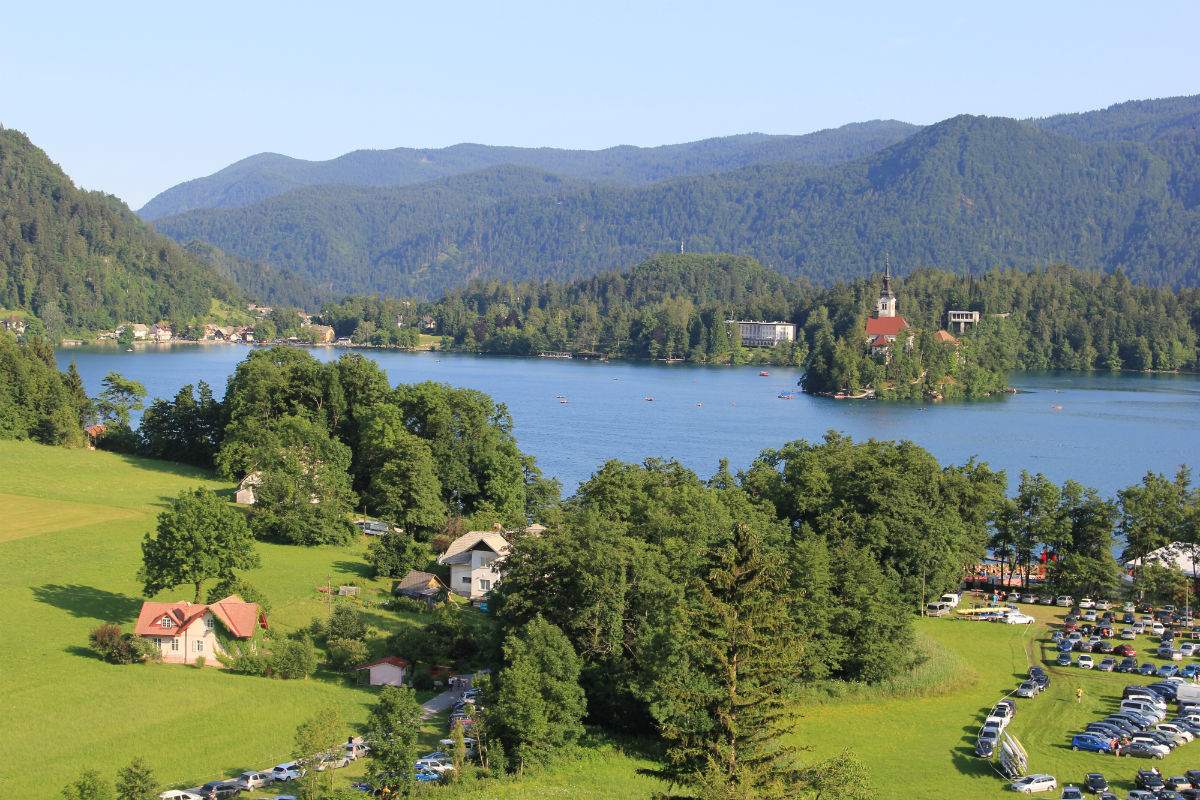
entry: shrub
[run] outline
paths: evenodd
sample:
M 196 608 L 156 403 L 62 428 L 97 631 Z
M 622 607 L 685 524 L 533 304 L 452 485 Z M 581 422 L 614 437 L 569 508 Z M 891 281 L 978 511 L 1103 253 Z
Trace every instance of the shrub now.
M 434 678 L 428 671 L 421 669 L 414 669 L 411 681 L 413 688 L 418 691 L 431 691 L 434 687 Z
M 364 663 L 368 660 L 368 649 L 364 641 L 353 639 L 331 639 L 326 647 L 330 664 L 336 669 L 343 670 L 357 666 Z
M 229 667 L 232 671 L 243 674 L 261 676 L 268 674 L 268 659 L 258 654 L 246 654 L 237 656 L 230 662 Z
M 300 639 L 290 639 L 282 642 L 279 648 L 272 656 L 270 663 L 271 668 L 275 674 L 284 679 L 293 679 L 306 678 L 316 670 L 316 653 L 311 638 L 305 633 Z
M 206 658 L 203 654 L 199 656 L 197 656 L 194 663 L 196 668 L 201 669 L 206 665 Z
M 334 606 L 327 628 L 327 636 L 329 641 L 338 640 L 363 640 L 366 635 L 366 627 L 358 610 L 351 605 L 340 603 Z
M 391 599 L 388 607 L 395 611 L 401 611 L 424 614 L 429 611 L 428 605 L 422 601 L 415 598 L 404 596 L 397 596 Z
M 106 623 L 90 631 L 89 642 L 103 660 L 116 664 L 127 664 L 159 657 L 159 652 L 153 645 L 141 637 L 130 634 L 124 634 L 120 626 L 112 623 Z

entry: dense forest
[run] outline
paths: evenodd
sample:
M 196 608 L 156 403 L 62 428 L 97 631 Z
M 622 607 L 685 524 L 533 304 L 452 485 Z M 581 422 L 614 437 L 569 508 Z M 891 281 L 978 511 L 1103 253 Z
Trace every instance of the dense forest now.
M 910 135 L 918 126 L 892 121 L 873 121 L 797 136 L 747 134 L 651 148 L 623 146 L 596 151 L 573 151 L 550 148 L 524 148 L 463 144 L 437 149 L 399 148 L 381 151 L 356 151 L 326 162 L 312 162 L 266 153 L 246 158 L 210 176 L 189 181 L 162 192 L 137 212 L 147 221 L 201 208 L 219 209 L 243 206 L 306 186 L 324 184 L 371 186 L 404 186 L 505 165 L 524 167 L 590 182 L 630 185 L 641 185 L 683 176 L 727 171 L 754 164 L 788 162 L 826 165 L 861 157 Z
M 748 258 L 725 255 L 669 254 L 653 258 L 624 273 L 606 272 L 571 283 L 474 281 L 433 303 L 356 296 L 324 307 L 321 319 L 357 342 L 409 346 L 423 317 L 431 320 L 444 348 L 518 356 L 557 352 L 591 353 L 623 358 L 683 359 L 699 363 L 789 363 L 805 367 L 807 391 L 854 390 L 869 386 L 892 396 L 914 396 L 936 392 L 945 396 L 976 396 L 1001 390 L 1008 371 L 1051 369 L 1086 370 L 1194 370 L 1200 362 L 1200 290 L 1137 287 L 1121 272 L 1083 271 L 1061 264 L 1029 272 L 996 269 L 979 276 L 922 268 L 895 282 L 900 313 L 911 327 L 912 341 L 886 355 L 869 353 L 864 328 L 882 288 L 879 275 L 821 288 L 802 279 L 790 280 Z M 730 319 L 792 322 L 797 325 L 797 341 L 768 348 L 743 346 Z M 949 310 L 978 311 L 980 322 L 957 334 L 958 344 L 936 340 L 934 334 L 947 328 Z
M 157 220 L 156 227 L 179 241 L 201 238 L 231 252 L 293 270 L 320 286 L 333 283 L 348 291 L 434 298 L 476 276 L 515 281 L 571 280 L 605 270 L 622 269 L 660 251 L 733 252 L 748 255 L 784 274 L 824 284 L 856 278 L 886 250 L 899 263 L 973 273 L 1067 262 L 1107 271 L 1120 268 L 1138 284 L 1181 286 L 1200 282 L 1195 253 L 1200 242 L 1200 178 L 1196 139 L 1171 107 L 1154 113 L 1142 106 L 1127 112 L 1111 110 L 1100 116 L 1051 124 L 962 116 L 920 130 L 902 141 L 853 161 L 822 167 L 794 162 L 761 163 L 722 173 L 678 178 L 645 186 L 577 185 L 575 179 L 542 180 L 541 186 L 521 177 L 524 168 L 505 167 L 506 180 L 521 182 L 522 191 L 480 191 L 476 174 L 403 188 L 309 186 L 242 208 L 191 212 Z M 1146 135 L 1146 141 L 1108 141 L 1119 135 Z
M 60 335 L 70 329 L 110 330 L 122 321 L 156 322 L 166 320 L 187 324 L 207 317 L 215 299 L 244 302 L 244 293 L 170 240 L 154 232 L 114 196 L 78 190 L 60 168 L 20 132 L 0 129 L 0 307 L 27 310 L 35 314 L 52 334 Z

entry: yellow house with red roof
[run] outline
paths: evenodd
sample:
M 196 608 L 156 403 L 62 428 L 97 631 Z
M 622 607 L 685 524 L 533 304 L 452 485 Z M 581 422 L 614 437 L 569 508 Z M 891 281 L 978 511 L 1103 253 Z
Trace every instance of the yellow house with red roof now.
M 266 617 L 257 604 L 245 602 L 235 594 L 211 604 L 195 604 L 184 601 L 174 603 L 144 602 L 133 632 L 155 645 L 165 663 L 194 664 L 199 657 L 204 657 L 208 664 L 220 666 L 217 656 L 232 656 L 221 643 L 221 638 L 245 640 L 250 647 L 256 630 L 268 628 Z

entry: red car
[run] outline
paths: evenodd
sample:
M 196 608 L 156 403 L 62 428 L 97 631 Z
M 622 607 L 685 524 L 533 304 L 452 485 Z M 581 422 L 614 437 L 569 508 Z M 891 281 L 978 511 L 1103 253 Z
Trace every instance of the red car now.
M 1113 650 L 1113 655 L 1119 656 L 1132 657 L 1137 655 L 1137 650 L 1130 645 L 1126 644 L 1117 645 Z

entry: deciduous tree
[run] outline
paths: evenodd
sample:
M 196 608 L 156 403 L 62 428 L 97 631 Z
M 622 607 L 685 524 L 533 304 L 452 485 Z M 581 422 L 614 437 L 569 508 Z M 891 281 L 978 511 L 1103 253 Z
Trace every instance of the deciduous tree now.
M 138 576 L 148 597 L 181 584 L 193 584 L 195 588 L 195 602 L 200 602 L 203 581 L 229 576 L 234 570 L 248 569 L 258 566 L 259 561 L 250 532 L 242 515 L 206 488 L 198 488 L 180 493 L 170 508 L 158 516 L 157 537 L 146 534 L 142 543 L 143 565 Z

